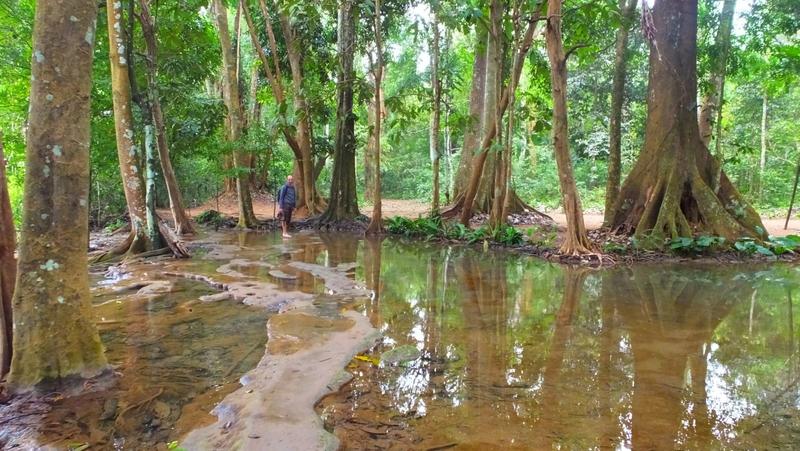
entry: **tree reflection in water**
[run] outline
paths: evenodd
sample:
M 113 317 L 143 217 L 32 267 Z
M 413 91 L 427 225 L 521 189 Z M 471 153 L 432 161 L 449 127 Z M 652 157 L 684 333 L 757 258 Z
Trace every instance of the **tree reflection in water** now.
M 457 443 L 467 449 L 516 448 L 625 448 L 644 449 L 758 447 L 778 436 L 789 443 L 800 438 L 796 421 L 771 421 L 779 417 L 774 404 L 764 401 L 782 393 L 784 400 L 797 399 L 799 392 L 786 370 L 797 377 L 796 360 L 791 345 L 775 347 L 764 344 L 793 337 L 796 329 L 784 287 L 759 288 L 752 335 L 749 306 L 755 287 L 774 274 L 775 269 L 680 266 L 639 266 L 597 271 L 561 267 L 534 260 L 455 248 L 385 242 L 382 247 L 368 241 L 364 246 L 365 278 L 376 297 L 365 308 L 374 324 L 385 332 L 384 342 L 370 353 L 377 359 L 382 352 L 411 344 L 420 354 L 409 362 L 356 365 L 356 379 L 341 392 L 321 402 L 320 411 L 348 447 L 401 446 L 396 440 L 409 440 L 421 448 Z M 798 409 L 786 401 L 779 404 L 799 419 Z M 795 270 L 783 275 L 784 280 L 800 280 Z M 781 328 L 771 327 L 779 307 Z

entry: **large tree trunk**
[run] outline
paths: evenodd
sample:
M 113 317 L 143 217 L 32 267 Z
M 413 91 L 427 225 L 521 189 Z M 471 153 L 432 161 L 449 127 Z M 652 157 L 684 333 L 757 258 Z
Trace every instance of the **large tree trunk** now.
M 487 211 L 491 209 L 492 177 L 488 177 L 485 185 L 480 185 L 484 174 L 494 174 L 492 160 L 488 169 L 484 168 L 488 158 L 490 148 L 497 134 L 496 124 L 494 120 L 486 120 L 487 110 L 494 110 L 495 106 L 491 106 L 486 102 L 490 95 L 489 90 L 494 90 L 493 96 L 497 96 L 498 90 L 496 86 L 502 78 L 498 68 L 491 67 L 493 57 L 491 55 L 492 39 L 497 40 L 497 52 L 500 53 L 500 42 L 502 36 L 493 39 L 491 31 L 488 38 L 487 53 L 487 63 L 482 121 L 483 135 L 472 159 L 472 165 L 464 196 L 456 201 L 454 207 L 443 215 L 448 216 L 460 210 L 460 221 L 466 225 L 471 217 L 474 210 L 480 208 L 483 203 Z M 534 39 L 539 33 L 539 9 L 531 14 L 526 32 L 516 51 L 510 76 L 513 81 L 509 86 L 518 84 L 524 62 Z M 509 194 L 509 212 L 515 212 L 519 210 L 535 211 L 520 200 L 512 190 Z M 501 121 L 509 102 L 511 95 L 508 86 L 503 92 L 502 97 L 494 104 L 498 109 L 497 115 Z M 496 13 L 502 15 L 502 5 L 498 4 L 494 8 L 500 11 Z M 479 193 L 489 193 L 485 203 Z M 491 71 L 497 72 L 496 76 L 490 79 Z M 493 111 L 489 117 L 494 118 Z
M 440 133 L 441 111 L 441 83 L 439 71 L 439 45 L 440 35 L 438 21 L 434 12 L 431 27 L 431 34 L 432 34 L 430 46 L 431 62 L 431 79 L 432 95 L 431 122 L 429 143 L 433 185 L 432 194 L 431 214 L 439 215 L 440 191 Z
M 152 243 L 147 234 L 145 195 L 142 174 L 141 156 L 134 142 L 130 69 L 125 44 L 129 42 L 125 35 L 125 28 L 122 18 L 122 6 L 120 2 L 112 2 L 107 5 L 108 30 L 113 104 L 117 147 L 122 183 L 131 223 L 131 235 L 122 248 L 127 248 L 128 254 L 135 254 L 152 249 Z
M 469 112 L 458 169 L 454 181 L 454 200 L 464 196 L 472 167 L 472 159 L 480 144 L 482 127 L 481 120 L 485 95 L 486 55 L 487 29 L 479 24 L 476 28 L 476 43 L 474 53 L 473 69 L 470 95 Z
M 502 29 L 503 7 L 499 0 L 492 0 L 490 4 L 490 15 L 486 56 L 486 67 L 483 108 L 481 119 L 484 140 L 492 141 L 497 133 L 496 122 L 500 80 L 502 76 L 502 47 L 503 33 Z M 488 146 L 481 146 L 480 153 L 473 156 L 471 176 L 465 195 L 465 202 L 462 208 L 461 221 L 466 226 L 472 214 L 472 204 L 475 198 L 489 150 Z M 494 171 L 484 171 L 492 175 Z
M 607 179 L 605 198 L 604 223 L 608 224 L 613 214 L 613 206 L 619 191 L 621 176 L 621 133 L 622 111 L 625 98 L 625 88 L 627 69 L 627 49 L 628 37 L 632 19 L 636 8 L 637 0 L 619 0 L 621 22 L 616 34 L 615 55 L 612 91 L 609 133 L 609 149 Z
M 711 188 L 718 166 L 700 139 L 696 105 L 697 82 L 696 75 L 697 1 L 657 0 L 652 11 L 646 10 L 643 14 L 652 14 L 652 40 L 650 44 L 650 70 L 648 91 L 648 111 L 644 147 L 636 164 L 624 184 L 615 204 L 611 227 L 619 232 L 634 233 L 641 238 L 651 233 L 656 239 L 652 244 L 661 245 L 660 239 L 666 237 L 691 236 L 697 231 L 722 236 L 732 241 L 744 235 L 765 237 L 763 226 L 757 213 L 744 201 L 723 172 L 721 173 L 719 191 Z
M 383 59 L 382 50 L 381 4 L 380 0 L 375 0 L 374 25 L 376 52 L 376 57 L 374 73 L 375 83 L 375 96 L 374 102 L 376 109 L 374 132 L 374 174 L 373 199 L 374 197 L 372 216 L 366 231 L 367 234 L 377 234 L 383 232 L 382 207 L 381 177 L 380 170 L 382 115 L 380 109 L 382 102 Z
M 237 146 L 242 135 L 243 119 L 243 114 L 238 85 L 237 70 L 238 63 L 233 49 L 228 28 L 227 8 L 223 0 L 213 0 L 215 17 L 220 39 L 223 63 L 223 96 L 226 104 L 229 128 L 227 138 Z M 258 223 L 254 214 L 247 174 L 236 173 L 236 185 L 238 197 L 239 220 L 238 226 L 244 228 L 252 228 Z M 234 170 L 239 171 L 244 167 L 243 162 L 245 161 L 238 148 L 233 148 L 232 155 Z
M 26 389 L 46 379 L 56 379 L 72 376 L 92 377 L 107 369 L 107 364 L 91 310 L 86 245 L 88 238 L 88 201 L 91 75 L 97 8 L 94 0 L 64 0 L 59 2 L 39 2 L 36 9 L 33 45 L 34 51 L 27 136 L 25 193 L 16 291 L 13 300 L 14 317 L 13 356 L 8 382 L 16 390 Z
M 355 162 L 355 135 L 354 131 L 355 119 L 353 112 L 353 93 L 354 77 L 353 62 L 355 47 L 355 27 L 357 20 L 357 8 L 354 0 L 342 0 L 339 5 L 337 50 L 339 62 L 339 68 L 337 78 L 337 123 L 334 150 L 333 172 L 330 193 L 330 200 L 327 208 L 320 218 L 320 224 L 331 227 L 341 222 L 355 219 L 359 214 L 356 195 Z
M 16 262 L 14 253 L 16 249 L 16 235 L 9 195 L 6 174 L 6 162 L 4 154 L 2 130 L 0 132 L 0 378 L 4 377 L 8 372 L 10 368 L 13 344 L 13 330 L 12 299 L 16 275 Z
M 155 27 L 149 8 L 150 0 L 140 0 L 140 11 L 139 18 L 147 49 L 146 65 L 147 69 L 147 89 L 156 136 L 156 141 L 160 163 L 168 195 L 176 233 L 180 235 L 195 233 L 190 219 L 184 207 L 182 196 L 171 162 L 157 80 L 157 43 Z
M 566 217 L 567 227 L 566 234 L 560 249 L 560 253 L 568 255 L 579 255 L 593 252 L 593 244 L 589 241 L 585 228 L 580 198 L 574 178 L 569 147 L 567 97 L 567 57 L 564 51 L 561 29 L 561 22 L 562 0 L 548 0 L 548 17 L 546 31 L 546 45 L 551 68 L 551 90 L 553 101 L 553 119 L 552 126 L 555 157 L 558 170 L 563 209 Z

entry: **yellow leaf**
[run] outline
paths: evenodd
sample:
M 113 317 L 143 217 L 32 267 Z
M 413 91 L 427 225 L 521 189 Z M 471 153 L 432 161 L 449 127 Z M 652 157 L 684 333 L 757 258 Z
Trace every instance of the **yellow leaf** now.
M 366 355 L 355 355 L 354 359 L 370 363 L 376 366 L 380 365 L 380 359 Z

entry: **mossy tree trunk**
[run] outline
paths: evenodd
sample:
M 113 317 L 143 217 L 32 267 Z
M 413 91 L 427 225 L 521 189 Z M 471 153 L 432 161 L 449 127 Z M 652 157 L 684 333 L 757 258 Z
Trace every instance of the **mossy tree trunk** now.
M 567 56 L 564 50 L 562 36 L 562 0 L 548 0 L 546 35 L 546 43 L 551 75 L 551 93 L 553 101 L 553 111 L 552 132 L 555 157 L 557 165 L 562 202 L 562 206 L 566 217 L 567 227 L 566 234 L 560 248 L 561 253 L 567 255 L 579 255 L 593 252 L 593 246 L 586 233 L 580 197 L 575 182 L 569 146 L 567 98 Z
M 605 199 L 604 222 L 608 224 L 613 213 L 613 206 L 619 191 L 621 176 L 621 127 L 623 106 L 625 99 L 625 87 L 627 71 L 627 46 L 629 33 L 634 14 L 636 10 L 637 0 L 619 0 L 620 24 L 616 34 L 614 68 L 612 85 L 611 108 L 609 124 L 609 150 Z
M 714 131 L 714 126 L 719 122 L 723 97 L 724 87 L 733 21 L 736 0 L 724 0 L 714 44 L 715 51 L 712 55 L 709 91 L 706 94 L 700 112 L 699 125 L 701 139 L 705 146 L 709 147 Z
M 25 390 L 45 380 L 75 376 L 92 377 L 107 369 L 107 364 L 91 310 L 86 243 L 88 239 L 88 201 L 91 73 L 97 12 L 97 3 L 92 0 L 64 0 L 59 2 L 39 2 L 36 9 L 33 44 L 32 78 L 27 136 L 25 193 L 16 290 L 13 300 L 14 320 L 13 355 L 8 381 L 13 390 Z
M 337 49 L 339 64 L 337 79 L 337 122 L 334 149 L 333 169 L 330 193 L 330 200 L 327 208 L 320 218 L 319 225 L 334 226 L 338 223 L 355 219 L 359 214 L 356 195 L 355 160 L 355 116 L 353 112 L 353 88 L 355 77 L 353 66 L 355 46 L 355 29 L 358 12 L 354 0 L 344 0 L 339 3 L 338 18 L 338 32 Z
M 16 232 L 14 224 L 8 189 L 2 131 L 0 131 L 0 378 L 6 375 L 10 368 L 12 352 L 13 332 L 12 297 L 14 293 L 14 287 L 16 275 L 16 261 L 15 257 L 16 243 Z
M 374 102 L 376 109 L 374 128 L 373 132 L 374 138 L 374 166 L 373 185 L 372 189 L 373 195 L 373 209 L 371 219 L 366 231 L 367 234 L 380 234 L 383 230 L 381 178 L 380 169 L 381 147 L 382 115 L 379 107 L 383 104 L 382 91 L 382 83 L 384 67 L 383 60 L 383 56 L 381 14 L 381 0 L 375 0 L 374 26 L 376 53 L 374 68 L 375 87 Z
M 237 147 L 241 145 L 239 142 L 242 137 L 244 119 L 238 84 L 237 68 L 238 64 L 230 36 L 230 32 L 228 28 L 227 7 L 222 0 L 213 0 L 214 14 L 220 40 L 223 64 L 223 97 L 227 108 L 228 126 L 227 138 L 235 147 L 232 151 L 233 170 L 237 172 L 235 176 L 238 201 L 239 217 L 238 226 L 244 228 L 253 228 L 257 223 L 253 209 L 247 174 L 241 172 L 246 168 L 245 162 L 246 160 Z
M 170 204 L 176 233 L 180 235 L 195 233 L 190 219 L 184 207 L 182 196 L 171 161 L 160 97 L 158 88 L 157 73 L 158 64 L 157 59 L 157 42 L 155 25 L 149 9 L 150 0 L 140 0 L 140 11 L 139 18 L 147 50 L 146 60 L 147 76 L 147 88 L 153 122 L 155 129 L 157 150 Z
M 652 10 L 643 14 L 652 14 L 653 39 L 650 43 L 650 68 L 648 92 L 648 109 L 644 147 L 636 164 L 624 184 L 614 207 L 614 214 L 610 223 L 612 229 L 642 237 L 651 234 L 657 240 L 666 237 L 691 236 L 696 233 L 707 233 L 734 240 L 742 236 L 765 237 L 765 232 L 759 216 L 741 197 L 724 172 L 720 172 L 720 183 L 717 191 L 712 188 L 715 175 L 719 169 L 717 163 L 702 142 L 699 133 L 696 105 L 697 88 L 696 69 L 697 23 L 697 1 L 657 0 Z

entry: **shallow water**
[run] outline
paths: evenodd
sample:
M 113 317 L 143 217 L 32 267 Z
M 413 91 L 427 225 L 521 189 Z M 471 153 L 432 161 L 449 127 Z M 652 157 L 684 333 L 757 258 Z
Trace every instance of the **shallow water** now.
M 797 353 L 800 329 L 792 296 L 800 281 L 798 269 L 790 266 L 648 265 L 601 270 L 572 269 L 509 254 L 388 241 L 363 245 L 363 277 L 376 294 L 363 311 L 384 334 L 383 342 L 351 363 L 354 381 L 318 404 L 318 411 L 347 449 L 682 449 L 793 449 L 800 441 L 800 360 Z
M 79 397 L 61 399 L 59 392 L 18 412 L 0 412 L 0 444 L 13 445 L 15 439 L 33 434 L 38 442 L 64 448 L 92 444 L 92 449 L 165 449 L 167 443 L 215 420 L 209 412 L 267 352 L 282 356 L 325 341 L 331 332 L 347 330 L 353 322 L 339 314 L 353 308 L 367 316 L 383 336 L 378 345 L 358 356 L 347 367 L 355 376 L 343 389 L 323 399 L 316 408 L 346 449 L 790 449 L 800 442 L 800 330 L 794 305 L 800 274 L 794 266 L 648 265 L 601 270 L 573 269 L 507 253 L 393 240 L 366 241 L 348 234 L 299 234 L 284 242 L 276 234 L 218 233 L 191 242 L 193 260 L 169 259 L 132 264 L 119 272 L 93 277 L 94 311 L 116 376 L 91 386 Z M 373 290 L 371 299 L 350 295 L 343 277 Z M 223 283 L 236 299 L 204 302 Z M 204 280 L 186 280 L 185 275 L 200 275 Z

